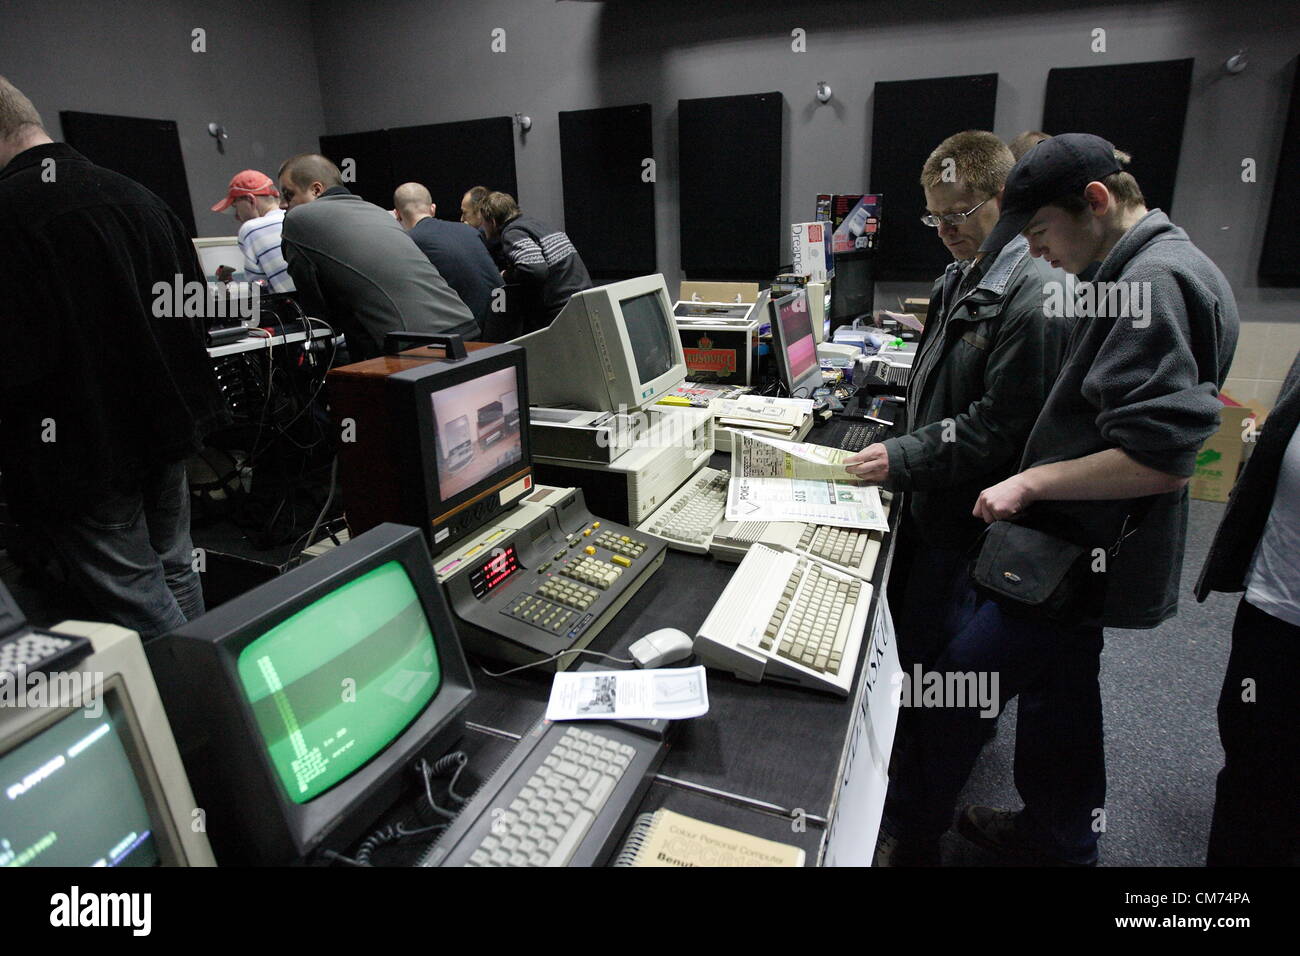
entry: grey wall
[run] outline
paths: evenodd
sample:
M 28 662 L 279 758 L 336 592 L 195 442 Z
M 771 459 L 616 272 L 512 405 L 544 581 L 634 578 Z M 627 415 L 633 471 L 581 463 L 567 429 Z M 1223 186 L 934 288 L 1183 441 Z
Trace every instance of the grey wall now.
M 54 139 L 61 138 L 59 111 L 72 110 L 176 120 L 199 235 L 232 235 L 237 229 L 231 212 L 213 214 L 209 206 L 224 196 L 231 176 L 243 168 L 259 168 L 273 176 L 280 162 L 295 152 L 316 148 L 324 121 L 307 0 L 189 0 L 106 2 L 102 0 L 5 0 L 0 19 L 0 71 L 33 100 Z M 230 133 L 223 156 L 206 130 L 210 121 L 222 121 Z M 191 52 L 191 30 L 206 30 L 206 53 Z
M 1175 218 L 1228 275 L 1248 321 L 1284 321 L 1296 317 L 1300 291 L 1259 289 L 1255 278 L 1293 62 L 1300 49 L 1300 5 L 1244 0 L 1228 3 L 1188 2 L 1109 4 L 1081 2 L 861 2 L 712 4 L 698 0 L 581 2 L 545 0 L 479 0 L 474 3 L 383 0 L 360 7 L 342 0 L 320 0 L 315 21 L 327 131 L 332 133 L 525 112 L 535 123 L 517 149 L 521 201 L 531 212 L 555 222 L 562 220 L 557 111 L 647 101 L 654 107 L 659 262 L 671 285 L 678 280 L 675 113 L 677 99 L 780 90 L 788 102 L 786 220 L 811 218 L 814 192 L 863 190 L 867 183 L 872 84 L 880 80 L 988 72 L 1000 74 L 995 132 L 1007 138 L 1040 124 L 1048 69 L 1195 56 L 1194 80 L 1175 195 Z M 1238 47 L 1250 48 L 1246 73 L 1230 78 L 1219 67 Z M 814 89 L 821 78 L 832 84 L 836 98 L 826 106 L 815 104 Z M 1249 185 L 1240 179 L 1242 157 L 1258 160 L 1258 182 Z M 807 30 L 807 53 L 791 52 L 791 30 Z M 1092 29 L 1106 29 L 1107 53 L 1091 52 Z M 491 53 L 492 29 L 506 30 L 506 53 Z M 883 294 L 917 288 L 883 286 Z M 743 221 L 743 209 L 724 212 Z

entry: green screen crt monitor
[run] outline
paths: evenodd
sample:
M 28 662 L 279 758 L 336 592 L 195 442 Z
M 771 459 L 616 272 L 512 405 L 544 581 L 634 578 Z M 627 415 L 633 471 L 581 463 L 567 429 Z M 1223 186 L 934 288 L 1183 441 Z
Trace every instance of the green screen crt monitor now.
M 801 289 L 772 302 L 773 319 L 772 323 L 773 343 L 780 377 L 791 398 L 812 399 L 814 390 L 822 386 L 823 380 L 817 354 L 806 290 Z
M 117 626 L 69 621 L 50 630 L 89 638 L 94 651 L 75 665 L 62 671 L 0 675 L 0 734 L 0 866 L 103 866 L 214 865 L 204 816 L 194 799 L 138 635 Z
M 686 362 L 674 319 L 673 308 L 662 274 L 622 281 L 575 293 L 550 326 L 514 340 L 528 350 L 529 398 L 536 405 L 599 411 L 639 410 L 652 404 L 686 379 Z
M 326 850 L 342 851 L 371 826 L 400 793 L 403 774 L 421 756 L 438 757 L 461 731 L 461 714 L 474 690 L 446 602 L 435 580 L 425 540 L 417 528 L 383 523 L 336 549 L 219 607 L 150 645 L 149 653 L 197 798 L 208 814 L 210 838 L 218 863 L 281 865 L 314 861 Z

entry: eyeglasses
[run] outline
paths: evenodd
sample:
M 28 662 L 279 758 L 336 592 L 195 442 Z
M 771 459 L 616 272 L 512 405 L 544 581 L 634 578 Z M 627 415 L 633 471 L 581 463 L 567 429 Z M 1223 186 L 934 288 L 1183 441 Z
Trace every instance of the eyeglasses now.
M 938 215 L 928 212 L 920 218 L 924 225 L 932 227 L 937 227 L 943 224 L 958 226 L 963 224 L 983 205 L 993 197 L 988 197 L 967 211 Z

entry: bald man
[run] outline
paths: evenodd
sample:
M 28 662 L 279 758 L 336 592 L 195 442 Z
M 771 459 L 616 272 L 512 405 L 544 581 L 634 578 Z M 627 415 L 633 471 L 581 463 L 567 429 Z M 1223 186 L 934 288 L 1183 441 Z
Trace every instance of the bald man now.
M 410 182 L 399 186 L 394 195 L 394 207 L 398 218 L 410 237 L 445 279 L 473 314 L 480 327 L 484 326 L 491 311 L 493 290 L 505 284 L 484 244 L 477 229 L 464 223 L 436 219 L 436 207 L 427 188 L 421 184 Z
M 414 246 L 392 214 L 352 194 L 343 183 L 337 166 L 319 154 L 302 154 L 285 161 L 278 174 L 282 207 L 286 210 L 281 243 L 289 273 L 309 314 L 321 316 L 346 335 L 351 359 L 359 361 L 381 355 L 386 332 L 396 331 L 458 334 L 467 339 L 477 338 L 480 329 L 472 313 L 433 264 Z

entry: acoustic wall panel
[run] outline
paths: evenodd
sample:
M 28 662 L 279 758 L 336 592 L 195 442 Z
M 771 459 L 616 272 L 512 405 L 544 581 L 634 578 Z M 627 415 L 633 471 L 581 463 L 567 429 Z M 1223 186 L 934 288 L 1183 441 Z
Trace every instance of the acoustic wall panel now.
M 1275 167 L 1275 178 L 1273 196 L 1259 269 L 1259 278 L 1272 285 L 1293 287 L 1300 286 L 1300 247 L 1295 224 L 1300 221 L 1300 185 L 1295 174 L 1300 168 L 1300 58 L 1297 59 L 1281 152 Z
M 1134 157 L 1129 169 L 1142 188 L 1148 207 L 1171 211 L 1194 60 L 1188 59 L 1091 67 L 1052 69 L 1048 75 L 1042 130 L 1051 133 L 1080 132 L 1100 135 Z
M 645 173 L 645 160 L 653 158 L 651 111 L 649 103 L 630 106 L 559 112 L 565 229 L 595 279 L 610 281 L 657 272 L 654 196 L 654 184 Z
M 323 136 L 319 137 L 321 153 L 338 165 L 345 174 L 345 184 L 350 191 L 385 209 L 392 209 L 395 184 L 393 173 L 390 138 L 388 129 L 363 132 Z M 354 181 L 346 181 L 349 168 L 355 177 Z
M 135 180 L 163 199 L 181 220 L 192 238 L 197 234 L 176 121 L 69 111 L 60 111 L 60 118 L 65 141 L 95 163 Z M 221 196 L 214 196 L 210 202 L 215 202 Z
M 772 278 L 782 266 L 782 239 L 789 226 L 782 223 L 783 95 L 777 92 L 738 96 L 679 100 L 679 203 L 681 266 L 686 278 L 712 280 L 741 279 L 762 280 Z
M 932 228 L 919 221 L 925 210 L 925 199 L 919 180 L 926 158 L 947 136 L 969 129 L 992 130 L 996 103 L 997 73 L 874 83 L 870 181 L 862 185 L 863 191 L 881 194 L 880 245 L 876 253 L 876 280 L 914 281 L 933 280 L 952 259 Z
M 502 117 L 394 128 L 390 129 L 394 186 L 407 182 L 420 182 L 428 188 L 437 207 L 437 218 L 459 221 L 461 197 L 470 188 L 479 185 L 511 194 L 523 205 L 523 199 L 519 196 L 515 162 L 513 121 L 511 117 Z M 392 206 L 391 190 L 385 208 Z

